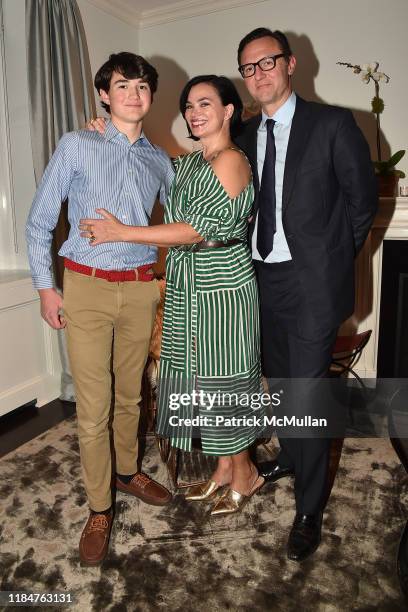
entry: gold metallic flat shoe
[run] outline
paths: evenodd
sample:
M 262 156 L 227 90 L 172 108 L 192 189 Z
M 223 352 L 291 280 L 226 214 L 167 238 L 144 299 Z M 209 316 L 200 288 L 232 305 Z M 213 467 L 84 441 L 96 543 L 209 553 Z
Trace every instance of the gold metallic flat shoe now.
M 210 513 L 213 516 L 220 516 L 239 512 L 249 500 L 263 485 L 265 481 L 262 476 L 258 476 L 249 494 L 248 495 L 244 495 L 230 488 L 226 490 L 215 504 Z
M 190 487 L 188 491 L 185 496 L 186 501 L 201 501 L 210 499 L 214 497 L 217 492 L 226 485 L 220 485 L 214 481 L 210 479 L 205 483 L 203 483 Z

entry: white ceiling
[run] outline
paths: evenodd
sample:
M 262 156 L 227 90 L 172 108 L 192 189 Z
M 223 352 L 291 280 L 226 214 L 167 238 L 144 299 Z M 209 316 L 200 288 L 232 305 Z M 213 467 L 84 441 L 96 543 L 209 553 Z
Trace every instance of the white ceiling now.
M 229 8 L 261 2 L 266 0 L 87 0 L 91 3 L 98 7 L 102 10 L 118 18 L 129 24 L 142 28 L 198 15 L 208 14 Z

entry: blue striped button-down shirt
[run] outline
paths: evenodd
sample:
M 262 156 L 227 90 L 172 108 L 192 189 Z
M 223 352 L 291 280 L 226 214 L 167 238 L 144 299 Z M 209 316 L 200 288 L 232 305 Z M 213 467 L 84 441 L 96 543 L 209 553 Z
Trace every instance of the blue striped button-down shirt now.
M 112 122 L 108 122 L 105 134 L 83 130 L 65 134 L 61 139 L 46 169 L 36 193 L 26 226 L 28 253 L 34 287 L 38 289 L 53 287 L 50 249 L 53 230 L 57 222 L 62 202 L 68 198 L 68 217 L 71 227 L 68 238 L 61 247 L 59 254 L 82 264 L 108 270 L 124 270 L 155 262 L 157 258 L 157 247 L 122 242 L 101 244 L 91 248 L 88 240 L 80 237 L 79 218 L 96 218 L 95 208 L 104 208 L 128 225 L 147 226 L 154 203 L 158 194 L 161 202 L 165 202 L 174 174 L 170 159 L 164 151 L 151 144 L 143 133 L 135 143 L 131 144 L 126 136 L 117 130 Z

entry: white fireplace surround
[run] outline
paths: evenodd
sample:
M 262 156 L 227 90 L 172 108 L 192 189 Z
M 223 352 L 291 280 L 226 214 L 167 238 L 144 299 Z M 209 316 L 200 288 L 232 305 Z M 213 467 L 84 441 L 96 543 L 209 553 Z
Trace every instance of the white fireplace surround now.
M 365 245 L 356 262 L 356 306 L 354 314 L 342 327 L 342 333 L 350 333 L 356 330 L 361 332 L 370 329 L 374 331 L 355 369 L 361 377 L 370 378 L 375 378 L 377 374 L 377 363 L 381 294 L 383 240 L 408 240 L 408 196 L 399 198 L 381 198 L 378 212 L 371 231 Z

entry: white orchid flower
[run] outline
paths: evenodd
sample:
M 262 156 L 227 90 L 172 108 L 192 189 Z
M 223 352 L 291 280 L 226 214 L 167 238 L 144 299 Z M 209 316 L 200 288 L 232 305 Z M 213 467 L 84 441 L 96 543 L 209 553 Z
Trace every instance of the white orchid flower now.
M 353 73 L 357 74 L 365 84 L 369 83 L 371 79 L 375 82 L 376 90 L 378 89 L 380 81 L 387 83 L 390 81 L 390 77 L 386 74 L 378 70 L 379 66 L 379 62 L 375 62 L 367 63 L 361 65 L 357 64 L 353 64 L 349 62 L 337 62 L 338 64 L 343 65 L 353 70 Z
M 386 74 L 382 72 L 378 72 L 379 78 L 378 80 L 381 81 L 383 81 L 387 83 L 389 82 L 389 78 Z
M 370 63 L 366 63 L 362 65 L 362 70 L 370 73 L 375 72 L 377 71 L 379 64 L 378 62 L 372 62 Z

